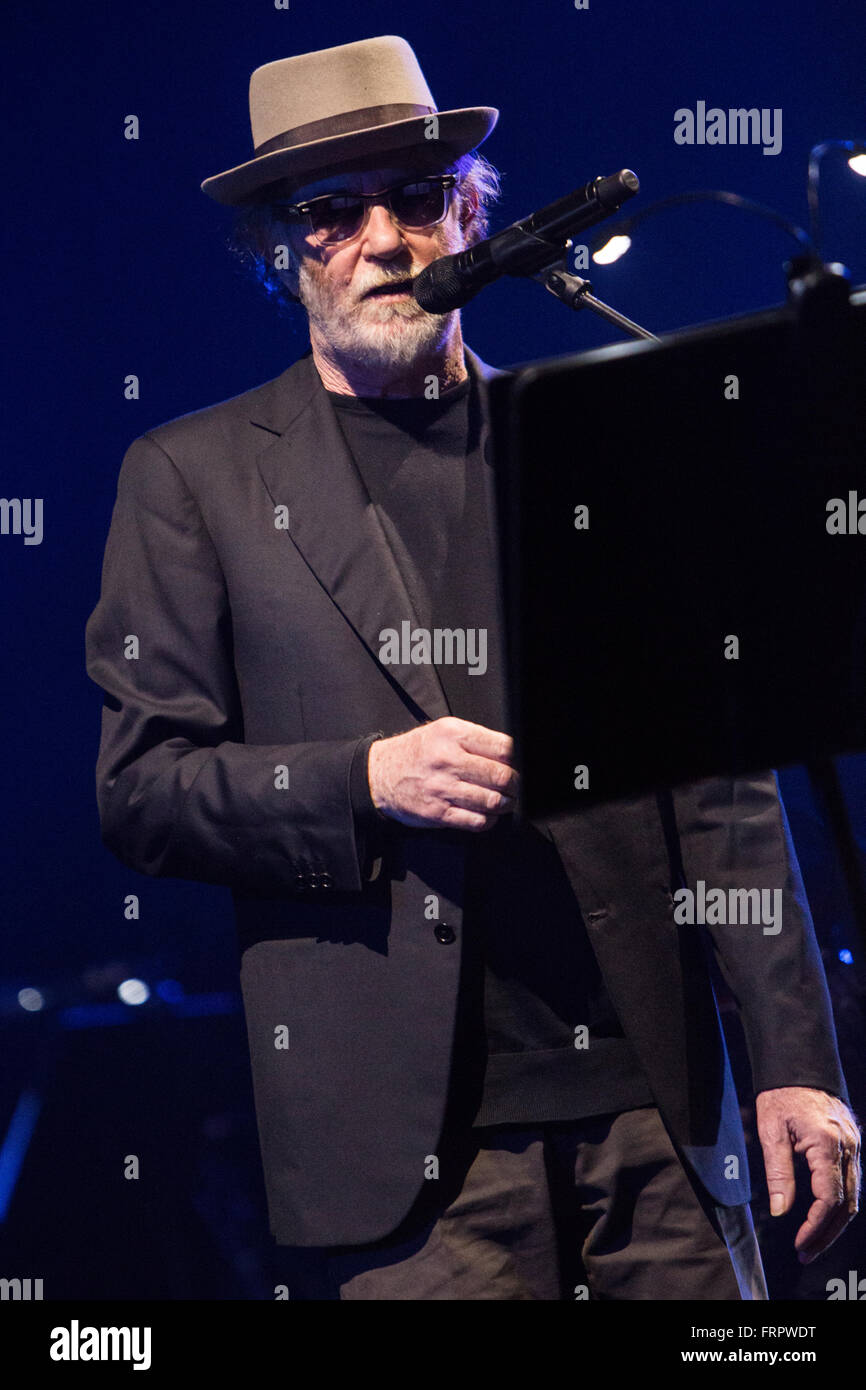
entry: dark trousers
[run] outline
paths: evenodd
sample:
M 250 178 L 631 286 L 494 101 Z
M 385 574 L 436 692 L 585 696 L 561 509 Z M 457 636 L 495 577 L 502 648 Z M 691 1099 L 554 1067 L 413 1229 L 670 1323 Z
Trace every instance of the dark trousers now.
M 289 1298 L 356 1300 L 718 1300 L 767 1299 L 767 1291 L 749 1206 L 717 1207 L 690 1179 L 654 1106 L 614 1114 L 530 1127 L 498 1126 L 464 1132 L 441 1146 L 439 1177 L 429 1179 L 409 1218 L 387 1239 L 368 1246 L 313 1249 L 281 1247 L 277 1259 L 278 1279 L 288 1284 Z

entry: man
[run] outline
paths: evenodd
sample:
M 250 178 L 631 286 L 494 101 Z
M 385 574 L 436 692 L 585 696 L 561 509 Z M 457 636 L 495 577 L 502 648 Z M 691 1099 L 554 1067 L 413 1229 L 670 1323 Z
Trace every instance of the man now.
M 97 784 L 104 843 L 137 871 L 230 885 L 234 894 L 256 1107 L 272 1233 L 285 1250 L 290 1297 L 360 1299 L 766 1298 L 749 1210 L 750 1186 L 739 1114 L 700 931 L 676 929 L 671 889 L 687 881 L 782 890 L 784 929 L 774 936 L 722 925 L 706 932 L 740 1007 L 753 1071 L 760 1135 L 774 1212 L 794 1202 L 793 1149 L 807 1156 L 815 1201 L 795 1240 L 802 1259 L 817 1256 L 857 1210 L 859 1137 L 842 1076 L 821 964 L 774 776 L 708 781 L 535 824 L 515 818 L 518 788 L 505 712 L 485 382 L 494 372 L 463 345 L 459 313 L 429 316 L 408 290 L 424 265 L 483 236 L 496 173 L 475 152 L 497 120 L 491 107 L 439 113 L 409 44 L 386 36 L 268 64 L 254 72 L 249 93 L 255 157 L 202 185 L 219 202 L 242 209 L 238 234 L 264 281 L 296 298 L 308 314 L 311 350 L 273 382 L 144 434 L 126 453 L 106 553 L 101 599 L 88 624 L 88 673 L 106 691 Z M 393 638 L 409 622 L 414 660 Z

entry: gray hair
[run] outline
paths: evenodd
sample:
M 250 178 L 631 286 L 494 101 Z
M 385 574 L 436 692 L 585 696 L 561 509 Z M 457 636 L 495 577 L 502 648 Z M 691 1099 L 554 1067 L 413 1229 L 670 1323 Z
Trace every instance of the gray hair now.
M 263 196 L 261 201 L 238 208 L 228 239 L 228 248 L 243 268 L 251 272 L 264 291 L 279 310 L 286 311 L 300 304 L 300 300 L 290 291 L 272 262 L 275 244 L 285 244 L 285 223 L 276 219 L 270 202 Z M 490 207 L 501 197 L 500 172 L 476 150 L 438 167 L 438 172 L 456 173 L 459 181 L 454 193 L 467 247 L 487 237 Z M 266 191 L 270 198 L 292 196 L 289 186 L 270 185 Z

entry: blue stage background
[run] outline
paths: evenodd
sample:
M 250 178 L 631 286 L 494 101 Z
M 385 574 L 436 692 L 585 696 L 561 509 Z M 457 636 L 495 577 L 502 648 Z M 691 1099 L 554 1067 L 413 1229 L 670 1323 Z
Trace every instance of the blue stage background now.
M 44 1277 L 45 1297 L 270 1298 L 273 1287 L 228 893 L 206 885 L 145 879 L 127 870 L 101 847 L 93 786 L 101 697 L 84 672 L 84 624 L 98 597 L 101 562 L 121 458 L 132 438 L 170 418 L 236 394 L 278 374 L 308 346 L 302 322 L 279 316 L 224 248 L 231 215 L 200 193 L 200 180 L 250 157 L 246 85 L 253 67 L 283 56 L 392 32 L 413 44 L 440 108 L 489 103 L 502 114 L 483 151 L 503 175 L 503 198 L 490 223 L 494 232 L 601 173 L 632 167 L 642 182 L 630 211 L 677 192 L 723 188 L 756 199 L 805 227 L 808 149 L 822 139 L 864 137 L 863 16 L 858 4 L 731 0 L 723 6 L 593 0 L 585 11 L 564 0 L 522 5 L 448 0 L 415 13 L 381 0 L 277 8 L 266 0 L 68 5 L 55 1 L 6 11 L 6 371 L 2 495 L 44 498 L 45 534 L 40 546 L 1 536 L 3 745 L 2 944 L 0 1015 L 5 1061 L 0 1087 L 0 1276 Z M 796 248 L 775 226 L 726 207 L 698 204 L 649 219 L 624 260 L 589 271 L 597 294 L 655 332 L 743 313 L 785 300 L 783 264 Z M 823 819 L 802 769 L 784 770 L 781 779 L 830 977 L 855 1104 L 864 1105 L 862 996 L 850 909 Z M 504 280 L 464 310 L 464 338 L 486 360 L 500 366 L 592 348 L 621 336 L 589 313 L 571 314 L 535 284 Z M 673 139 L 675 109 L 706 105 L 783 109 L 783 149 L 774 156 L 755 146 L 678 146 Z M 854 283 L 866 282 L 866 184 L 832 153 L 823 164 L 824 257 L 848 264 Z M 863 1236 L 851 1230 L 817 1269 L 801 1272 L 792 1259 L 793 1217 L 766 1237 L 775 1292 L 823 1299 L 825 1279 L 864 1264 Z M 861 850 L 866 846 L 864 758 L 840 763 Z M 116 1000 L 119 981 L 142 978 L 152 997 L 137 1009 Z M 40 990 L 45 1007 L 28 1013 L 17 1001 L 21 988 Z M 125 1154 L 142 1156 L 142 1179 L 123 1180 Z M 139 894 L 141 919 L 125 920 L 124 898 Z M 140 399 L 124 399 L 124 378 L 140 377 Z M 126 115 L 139 116 L 140 139 L 124 139 Z

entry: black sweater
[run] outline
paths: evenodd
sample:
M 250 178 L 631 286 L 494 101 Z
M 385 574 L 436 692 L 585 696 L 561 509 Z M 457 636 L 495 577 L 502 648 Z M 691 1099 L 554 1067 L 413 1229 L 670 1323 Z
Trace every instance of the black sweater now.
M 574 894 L 546 826 L 505 815 L 488 832 L 466 832 L 467 853 L 463 924 L 463 957 L 451 1092 L 453 1113 L 476 1126 L 576 1119 L 653 1103 L 653 1098 L 605 989 Z M 470 380 L 435 400 L 356 398 L 328 392 L 348 446 L 389 535 L 422 626 L 463 630 L 476 636 L 464 662 L 436 664 L 453 715 L 499 730 L 506 730 L 497 566 L 483 485 L 484 460 L 480 447 L 480 399 Z M 370 855 L 381 851 L 387 831 L 372 801 L 367 780 L 368 738 L 359 748 L 352 770 L 353 805 Z

